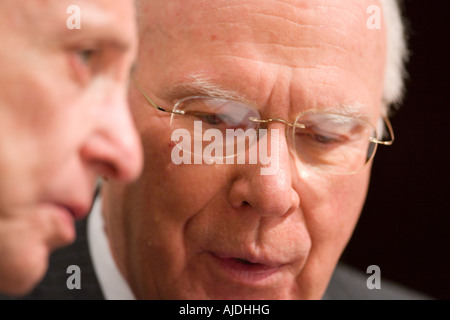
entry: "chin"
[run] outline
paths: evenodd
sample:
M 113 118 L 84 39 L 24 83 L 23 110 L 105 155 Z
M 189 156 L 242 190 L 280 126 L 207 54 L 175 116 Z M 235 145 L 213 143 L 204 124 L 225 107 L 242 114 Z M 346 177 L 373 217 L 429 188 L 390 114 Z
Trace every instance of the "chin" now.
M 261 290 L 245 287 L 221 290 L 221 288 L 216 288 L 213 290 L 202 289 L 195 293 L 191 292 L 184 292 L 174 297 L 168 299 L 183 300 L 252 300 L 297 300 L 302 298 L 299 295 L 284 289 L 276 290 Z
M 3 261 L 2 265 L 0 268 L 0 292 L 13 297 L 19 297 L 30 293 L 35 287 L 42 280 L 46 273 L 48 266 L 48 258 L 49 254 L 47 248 L 38 248 L 33 247 L 18 254 L 16 254 L 7 261 Z

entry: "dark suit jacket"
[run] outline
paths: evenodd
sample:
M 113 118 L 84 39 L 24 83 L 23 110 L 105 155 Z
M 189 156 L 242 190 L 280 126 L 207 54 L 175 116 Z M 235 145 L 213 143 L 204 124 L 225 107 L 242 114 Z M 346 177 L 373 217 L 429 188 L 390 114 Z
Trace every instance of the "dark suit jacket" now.
M 51 256 L 49 269 L 44 279 L 38 287 L 28 295 L 21 298 L 27 300 L 103 300 L 104 296 L 100 288 L 99 284 L 90 256 L 87 239 L 87 234 L 86 221 L 82 221 L 77 223 L 77 239 L 75 243 L 69 247 L 57 251 Z M 368 275 L 343 264 L 339 264 L 335 271 L 323 300 L 367 300 L 371 299 L 380 300 L 399 300 L 422 299 L 429 299 L 429 297 L 401 287 L 386 280 L 381 279 L 381 289 L 369 290 L 366 285 Z M 71 265 L 76 265 L 80 267 L 81 271 L 81 290 L 69 290 L 66 283 L 68 278 L 71 274 L 67 274 L 67 268 Z

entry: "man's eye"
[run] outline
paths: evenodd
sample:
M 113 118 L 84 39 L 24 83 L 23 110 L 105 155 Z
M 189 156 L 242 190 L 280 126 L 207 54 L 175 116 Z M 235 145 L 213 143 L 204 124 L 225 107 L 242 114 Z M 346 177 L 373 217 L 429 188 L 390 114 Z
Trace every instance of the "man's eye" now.
M 87 49 L 85 50 L 80 50 L 78 53 L 79 56 L 81 61 L 82 62 L 87 65 L 90 65 L 96 53 L 97 52 L 93 49 Z
M 101 59 L 100 54 L 102 53 L 98 49 L 90 47 L 80 47 L 71 50 L 70 55 L 70 64 L 75 74 L 79 81 L 85 84 L 89 82 L 96 73 L 100 71 L 101 65 Z
M 211 125 L 218 125 L 222 123 L 222 121 L 220 117 L 214 114 L 211 114 L 207 115 L 203 115 L 201 118 L 203 121 Z
M 314 140 L 320 143 L 325 144 L 335 143 L 339 141 L 338 139 L 331 137 L 322 135 L 314 134 L 315 135 L 311 135 Z
M 210 113 L 196 112 L 192 112 L 191 114 L 203 122 L 207 124 L 216 126 L 224 124 L 224 116 L 218 114 Z
M 297 138 L 305 140 L 305 142 L 309 141 L 309 143 L 319 144 L 326 145 L 338 143 L 342 143 L 342 138 L 335 135 L 326 135 L 313 132 L 301 132 L 301 131 L 297 134 Z

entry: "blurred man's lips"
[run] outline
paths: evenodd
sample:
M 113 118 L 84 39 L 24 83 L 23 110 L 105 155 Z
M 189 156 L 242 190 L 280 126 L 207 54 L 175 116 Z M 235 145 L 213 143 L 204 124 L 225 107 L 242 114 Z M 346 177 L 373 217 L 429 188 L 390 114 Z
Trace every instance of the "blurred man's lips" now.
M 90 207 L 90 203 L 86 202 L 85 201 L 83 205 L 81 202 L 77 203 L 73 202 L 75 203 L 66 204 L 58 203 L 54 204 L 58 206 L 65 210 L 76 220 L 84 219 L 89 213 Z
M 51 223 L 52 228 L 46 228 L 43 234 L 51 250 L 70 244 L 75 238 L 75 226 L 74 222 L 76 213 L 66 206 L 56 202 L 43 202 L 36 208 L 41 217 L 46 217 L 46 221 Z
M 91 207 L 83 206 L 69 205 L 58 203 L 53 203 L 53 207 L 54 206 L 63 212 L 65 212 L 74 220 L 79 220 L 85 218 L 89 213 L 89 208 Z
M 73 217 L 76 220 L 84 219 L 88 214 L 89 213 L 89 209 L 86 207 L 68 206 L 64 206 L 64 207 Z
M 209 254 L 215 264 L 227 275 L 233 279 L 240 282 L 252 283 L 259 282 L 268 278 L 281 271 L 286 264 L 273 260 L 268 260 L 264 258 L 250 255 L 240 254 L 233 254 L 213 252 L 209 252 Z

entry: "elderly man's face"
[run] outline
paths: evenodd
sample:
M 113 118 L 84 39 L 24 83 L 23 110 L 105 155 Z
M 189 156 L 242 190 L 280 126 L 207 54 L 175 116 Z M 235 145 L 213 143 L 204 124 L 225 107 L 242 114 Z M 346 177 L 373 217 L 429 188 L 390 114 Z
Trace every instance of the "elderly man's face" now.
M 170 115 L 150 108 L 138 90 L 134 89 L 131 94 L 132 108 L 145 149 L 145 172 L 137 182 L 127 187 L 112 183 L 104 190 L 107 227 L 115 258 L 138 298 L 162 299 L 320 299 L 325 290 L 336 263 L 351 235 L 362 207 L 368 186 L 370 165 L 355 175 L 335 175 L 320 173 L 301 164 L 291 150 L 282 124 L 273 122 L 269 127 L 280 129 L 279 146 L 279 169 L 275 175 L 261 175 L 261 165 L 235 164 L 175 165 L 170 158 L 172 149 Z M 366 29 L 367 7 L 374 1 L 263 1 L 259 0 L 213 1 L 181 1 L 154 1 L 142 7 L 141 18 L 142 31 L 137 78 L 150 97 L 161 106 L 168 108 L 180 98 L 203 94 L 190 89 L 193 79 L 208 79 L 208 84 L 237 94 L 257 106 L 262 118 L 281 118 L 291 122 L 303 111 L 310 109 L 334 109 L 338 111 L 349 105 L 361 107 L 359 114 L 375 125 L 380 117 L 385 48 L 383 32 Z
M 71 243 L 75 237 L 74 218 L 81 218 L 89 212 L 96 178 L 99 174 L 128 181 L 139 174 L 142 162 L 141 148 L 127 103 L 127 93 L 130 70 L 137 51 L 137 39 L 134 0 L 111 1 L 107 0 L 46 1 L 5 0 L 0 3 L 0 39 L 2 46 L 0 50 L 0 286 L 0 292 L 19 294 L 30 289 L 46 271 L 48 253 L 53 249 Z M 75 11 L 67 11 L 70 5 L 77 5 L 81 10 L 80 30 L 69 28 L 67 22 L 76 23 Z

